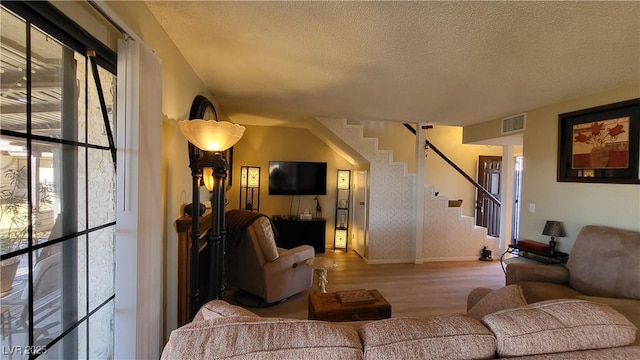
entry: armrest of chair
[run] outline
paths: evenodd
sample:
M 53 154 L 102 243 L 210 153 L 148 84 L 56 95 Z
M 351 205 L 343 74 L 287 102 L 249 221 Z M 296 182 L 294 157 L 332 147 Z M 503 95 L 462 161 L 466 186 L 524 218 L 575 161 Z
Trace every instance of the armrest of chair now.
M 506 285 L 515 284 L 525 281 L 547 282 L 565 285 L 569 285 L 569 271 L 565 266 L 535 264 L 515 263 L 507 264 L 506 273 Z
M 266 272 L 271 272 L 283 270 L 289 268 L 294 268 L 303 265 L 309 259 L 314 257 L 315 251 L 313 247 L 308 245 L 303 245 L 290 249 L 284 249 L 278 248 L 279 256 L 276 260 L 266 263 L 265 268 Z

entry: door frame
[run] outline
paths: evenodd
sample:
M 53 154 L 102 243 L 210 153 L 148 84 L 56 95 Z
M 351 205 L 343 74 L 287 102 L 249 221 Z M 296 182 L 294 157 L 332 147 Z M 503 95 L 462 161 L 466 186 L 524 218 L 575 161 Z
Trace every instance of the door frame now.
M 502 171 L 502 167 L 503 157 L 494 155 L 490 156 L 486 155 L 479 155 L 478 159 L 477 176 L 476 181 L 499 200 L 501 199 Z M 493 204 L 484 193 L 476 189 L 475 214 L 475 225 L 485 227 L 489 236 L 500 237 L 500 225 L 501 219 L 500 210 L 500 206 Z M 494 184 L 493 189 L 497 189 L 497 194 L 488 188 L 487 170 L 486 166 L 487 162 L 496 163 L 499 159 L 499 165 L 495 168 L 490 169 L 492 176 L 497 173 L 498 179 L 498 184 Z
M 352 200 L 353 215 L 352 222 L 354 230 L 351 233 L 352 247 L 357 254 L 364 258 L 367 256 L 368 240 L 367 236 L 368 232 L 368 170 L 355 170 L 354 173 L 354 182 L 353 180 L 354 190 Z M 361 242 L 363 248 L 359 248 L 358 243 L 358 236 L 362 237 Z

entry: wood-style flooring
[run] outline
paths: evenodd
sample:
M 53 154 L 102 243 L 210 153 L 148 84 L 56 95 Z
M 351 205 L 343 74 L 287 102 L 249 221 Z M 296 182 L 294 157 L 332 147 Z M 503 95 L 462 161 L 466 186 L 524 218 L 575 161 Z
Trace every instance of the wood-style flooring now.
M 505 285 L 505 277 L 498 258 L 491 261 L 433 262 L 421 264 L 366 264 L 355 252 L 333 251 L 329 250 L 325 253 L 316 255 L 332 258 L 338 263 L 337 268 L 329 270 L 327 292 L 352 289 L 377 289 L 392 306 L 392 317 L 433 316 L 466 312 L 467 294 L 476 287 L 485 287 L 497 289 Z M 301 319 L 307 319 L 308 311 L 308 291 L 290 297 L 278 305 L 263 308 L 251 307 L 246 308 L 264 317 L 279 317 Z M 234 291 L 228 291 L 225 295 L 225 300 L 235 304 Z

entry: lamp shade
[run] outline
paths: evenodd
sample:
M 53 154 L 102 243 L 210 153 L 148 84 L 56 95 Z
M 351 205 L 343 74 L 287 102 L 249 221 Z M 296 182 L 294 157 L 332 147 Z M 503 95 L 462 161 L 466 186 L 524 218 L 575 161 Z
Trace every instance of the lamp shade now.
M 546 235 L 554 237 L 565 237 L 566 235 L 565 231 L 564 230 L 563 223 L 559 221 L 546 221 L 546 223 L 542 233 L 542 235 Z
M 258 167 L 249 167 L 248 170 L 248 179 L 247 186 L 250 188 L 258 188 L 260 183 L 260 168 Z
M 338 170 L 337 175 L 338 173 L 337 182 L 337 188 L 342 190 L 351 188 L 350 187 L 350 170 Z
M 204 151 L 223 151 L 231 147 L 239 141 L 245 131 L 245 127 L 230 122 L 210 120 L 194 119 L 192 120 L 183 120 L 178 122 L 182 134 L 195 146 Z
M 213 177 L 213 169 L 209 167 L 205 167 L 204 169 L 203 167 L 203 180 L 204 184 L 208 191 L 213 191 L 214 178 Z
M 338 248 L 346 248 L 347 244 L 347 231 L 345 230 L 336 230 L 335 239 L 335 247 Z

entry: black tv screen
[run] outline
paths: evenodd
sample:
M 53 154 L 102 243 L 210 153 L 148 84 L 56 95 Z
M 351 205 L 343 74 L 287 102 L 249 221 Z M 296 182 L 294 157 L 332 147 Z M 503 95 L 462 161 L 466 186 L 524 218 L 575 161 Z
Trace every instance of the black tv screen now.
M 326 195 L 327 162 L 305 162 L 283 161 L 269 161 L 269 195 Z

